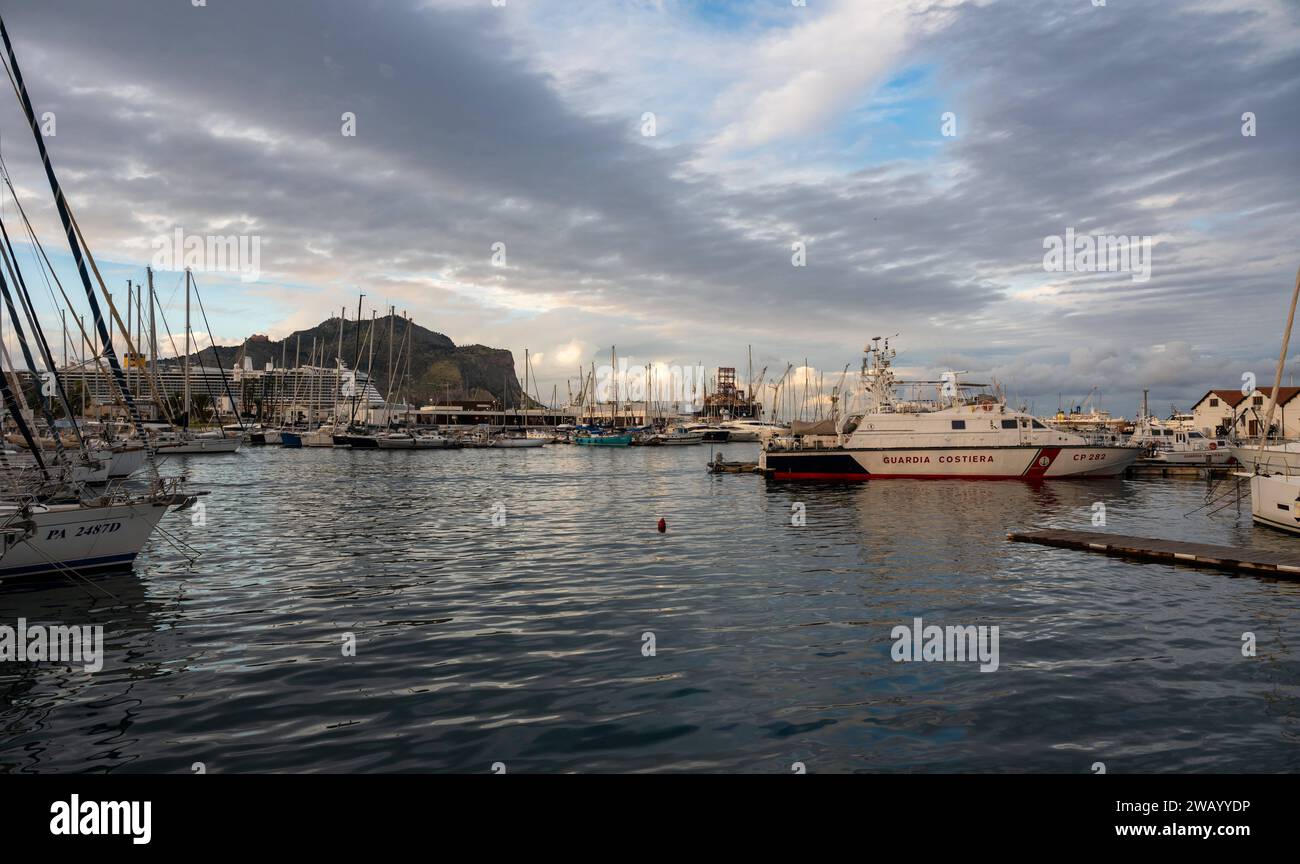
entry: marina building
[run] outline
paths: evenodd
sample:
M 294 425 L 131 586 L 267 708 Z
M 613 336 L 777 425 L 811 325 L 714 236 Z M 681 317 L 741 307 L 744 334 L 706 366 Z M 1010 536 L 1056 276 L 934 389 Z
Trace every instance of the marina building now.
M 1300 436 L 1300 387 L 1280 387 L 1275 405 L 1273 397 L 1273 386 L 1255 387 L 1249 394 L 1243 394 L 1240 389 L 1211 389 L 1193 405 L 1191 411 L 1194 427 L 1208 437 L 1237 436 L 1251 438 L 1263 434 L 1263 426 L 1271 404 L 1274 406 L 1272 422 L 1274 433 L 1290 438 Z

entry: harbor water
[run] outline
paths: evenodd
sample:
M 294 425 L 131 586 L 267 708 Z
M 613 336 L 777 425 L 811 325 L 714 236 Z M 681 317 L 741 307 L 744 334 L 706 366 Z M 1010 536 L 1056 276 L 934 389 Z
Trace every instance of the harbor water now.
M 105 658 L 100 672 L 44 663 L 0 663 L 0 771 L 9 772 L 863 772 L 1093 772 L 1279 772 L 1300 770 L 1300 585 L 1007 542 L 1010 529 L 1062 527 L 1288 550 L 1300 541 L 1250 524 L 1248 500 L 1215 514 L 1201 512 L 1207 481 L 1175 478 L 1047 482 L 879 481 L 856 485 L 781 484 L 750 475 L 707 475 L 708 446 L 617 449 L 550 446 L 537 450 L 382 451 L 245 449 L 236 455 L 171 459 L 206 496 L 199 512 L 169 514 L 131 575 L 0 593 L 0 622 L 103 625 Z M 998 669 L 984 673 L 977 662 L 898 662 L 891 633 L 919 617 L 927 625 L 998 626 Z M 755 460 L 757 445 L 726 445 L 725 458 Z M 180 542 L 200 555 L 190 564 Z

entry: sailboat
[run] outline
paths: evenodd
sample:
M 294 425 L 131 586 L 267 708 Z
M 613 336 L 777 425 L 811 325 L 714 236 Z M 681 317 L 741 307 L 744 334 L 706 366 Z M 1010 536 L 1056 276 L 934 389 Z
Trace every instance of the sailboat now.
M 90 572 L 130 567 L 170 506 L 187 507 L 196 499 L 179 493 L 181 479 L 159 477 L 155 461 L 149 458 L 152 480 L 147 494 L 130 496 L 118 490 L 95 496 L 85 494 L 84 487 L 62 474 L 73 463 L 57 444 L 53 464 L 47 462 L 4 374 L 0 374 L 0 395 L 12 421 L 27 444 L 36 466 L 31 483 L 0 501 L 0 586 L 19 579 L 48 574 L 76 578 Z M 14 86 L 40 154 L 56 209 L 81 281 L 109 371 L 113 389 L 150 456 L 142 420 L 108 331 L 90 274 L 94 272 L 99 289 L 107 299 L 107 289 L 63 193 L 46 148 L 6 25 L 0 16 L 0 32 Z M 31 337 L 43 357 L 58 400 L 68 409 L 67 395 L 39 325 L 33 315 Z M 28 299 L 27 290 L 0 215 L 0 228 L 7 259 L 5 268 L 15 275 L 15 290 Z M 28 231 L 34 231 L 15 193 L 19 213 Z M 15 327 L 17 337 L 27 352 L 28 337 Z M 81 433 L 68 410 L 74 434 L 80 442 Z M 109 311 L 121 326 L 122 321 L 110 304 Z M 22 479 L 8 471 L 7 480 Z M 56 428 L 51 419 L 46 419 L 52 433 Z M 5 183 L 12 192 L 13 186 L 6 174 Z
M 183 411 L 184 426 L 177 430 L 156 434 L 154 447 L 160 456 L 232 453 L 238 451 L 243 440 L 242 435 L 229 434 L 222 428 L 212 431 L 197 433 L 190 431 L 189 424 L 192 408 L 191 383 L 191 326 L 190 303 L 193 278 L 190 268 L 185 269 L 185 325 L 183 369 Z M 215 357 L 215 344 L 212 351 Z M 224 368 L 222 374 L 224 381 Z
M 1290 458 L 1296 453 L 1275 447 L 1268 447 L 1262 442 L 1256 447 L 1233 447 L 1233 453 L 1242 464 L 1250 467 L 1250 472 L 1241 472 L 1237 476 L 1249 477 L 1252 518 L 1254 522 L 1300 535 L 1300 473 L 1295 473 Z M 1273 393 L 1279 393 L 1298 300 L 1300 296 L 1300 269 L 1298 271 L 1276 371 Z M 1276 402 L 1270 400 L 1263 426 L 1264 431 L 1270 429 Z

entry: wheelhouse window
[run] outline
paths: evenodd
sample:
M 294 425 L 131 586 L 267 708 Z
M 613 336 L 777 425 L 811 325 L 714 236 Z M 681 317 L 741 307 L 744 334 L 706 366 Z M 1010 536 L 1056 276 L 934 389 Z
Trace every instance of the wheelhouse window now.
M 1016 419 L 1004 419 L 1000 422 L 1003 429 L 1016 429 L 1018 425 Z
M 1034 419 L 1031 421 L 1033 429 L 1046 429 L 1047 427 L 1036 419 Z
M 953 430 L 963 430 L 966 428 L 966 424 L 964 420 L 951 420 L 951 426 Z

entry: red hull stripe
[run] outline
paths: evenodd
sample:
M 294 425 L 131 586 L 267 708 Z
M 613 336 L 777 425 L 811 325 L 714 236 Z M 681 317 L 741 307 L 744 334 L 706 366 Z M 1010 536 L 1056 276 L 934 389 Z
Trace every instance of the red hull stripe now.
M 1023 475 L 1029 479 L 1040 479 L 1051 466 L 1061 451 L 1061 447 L 1046 447 L 1040 449 Z

